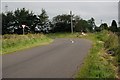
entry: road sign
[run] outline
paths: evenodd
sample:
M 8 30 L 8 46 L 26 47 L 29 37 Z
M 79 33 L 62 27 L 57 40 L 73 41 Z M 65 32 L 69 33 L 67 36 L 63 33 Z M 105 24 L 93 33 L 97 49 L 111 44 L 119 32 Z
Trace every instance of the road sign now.
M 26 25 L 22 25 L 22 26 L 24 29 Z

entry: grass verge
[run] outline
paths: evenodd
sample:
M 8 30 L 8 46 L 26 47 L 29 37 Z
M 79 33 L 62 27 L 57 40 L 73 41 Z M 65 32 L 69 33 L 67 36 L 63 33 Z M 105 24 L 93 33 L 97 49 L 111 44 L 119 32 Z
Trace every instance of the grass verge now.
M 21 50 L 33 47 L 43 45 L 45 45 L 50 43 L 54 40 L 42 34 L 31 34 L 23 35 L 19 35 L 13 34 L 15 35 L 3 35 L 2 42 L 2 54 L 6 54 Z
M 83 66 L 81 67 L 79 71 L 76 75 L 77 76 L 75 76 L 77 80 L 81 79 L 82 78 L 116 78 L 117 72 L 116 73 L 117 67 L 112 63 L 116 63 L 115 57 L 109 56 L 111 55 L 106 54 L 104 47 L 104 41 L 106 41 L 106 39 L 108 36 L 107 32 L 104 31 L 104 32 L 92 34 L 88 34 L 88 35 L 83 38 L 85 38 L 89 39 L 93 41 L 93 46 L 90 51 L 86 58 L 85 59 Z
M 23 35 L 11 34 L 7 34 L 2 36 L 2 54 L 7 54 L 21 50 L 22 50 L 33 47 L 43 45 L 50 44 L 48 43 L 54 42 L 52 41 L 56 38 L 75 38 L 77 34 L 75 33 L 76 34 L 64 33 L 52 33 L 44 35 L 42 34 L 31 34 Z

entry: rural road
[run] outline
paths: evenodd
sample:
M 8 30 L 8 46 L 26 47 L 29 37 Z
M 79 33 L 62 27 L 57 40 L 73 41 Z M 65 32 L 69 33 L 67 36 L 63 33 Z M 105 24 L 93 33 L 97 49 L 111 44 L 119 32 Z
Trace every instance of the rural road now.
M 3 78 L 73 78 L 75 74 L 83 63 L 83 61 L 89 50 L 91 48 L 92 42 L 88 40 L 84 39 L 66 39 L 63 38 L 59 39 L 54 39 L 56 40 L 52 43 L 48 45 L 44 46 L 36 47 L 22 51 L 15 52 L 11 54 L 7 54 L 2 56 L 2 62 Z

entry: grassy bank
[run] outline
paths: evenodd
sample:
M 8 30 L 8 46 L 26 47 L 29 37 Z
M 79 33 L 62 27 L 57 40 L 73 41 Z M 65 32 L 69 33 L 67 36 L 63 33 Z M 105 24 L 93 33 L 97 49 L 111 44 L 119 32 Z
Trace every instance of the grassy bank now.
M 42 34 L 34 34 L 20 35 L 15 34 L 13 35 L 3 35 L 2 42 L 2 54 L 6 54 L 20 50 L 21 50 L 33 47 L 41 45 L 43 45 L 51 43 L 53 40 L 50 38 Z
M 93 46 L 90 51 L 90 52 L 87 57 L 86 57 L 83 65 L 80 69 L 80 70 L 76 76 L 77 79 L 79 80 L 81 78 L 116 78 L 117 74 L 117 66 L 114 64 L 117 64 L 116 59 L 117 58 L 107 54 L 104 47 L 104 42 L 108 39 L 109 35 L 107 31 L 102 31 L 104 32 L 92 34 L 88 34 L 88 35 L 83 38 L 85 38 L 89 39 L 93 41 Z

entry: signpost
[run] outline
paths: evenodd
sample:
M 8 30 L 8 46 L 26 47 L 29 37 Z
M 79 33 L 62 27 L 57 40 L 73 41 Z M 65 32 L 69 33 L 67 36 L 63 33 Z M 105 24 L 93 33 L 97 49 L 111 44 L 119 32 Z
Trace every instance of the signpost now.
M 23 36 L 24 34 L 24 29 L 26 25 L 22 25 L 23 31 Z

